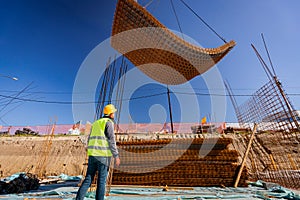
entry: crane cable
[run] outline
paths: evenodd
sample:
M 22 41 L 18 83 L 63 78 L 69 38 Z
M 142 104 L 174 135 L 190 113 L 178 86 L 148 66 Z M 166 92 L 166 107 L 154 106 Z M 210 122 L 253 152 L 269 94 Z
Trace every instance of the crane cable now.
M 200 17 L 189 5 L 182 0 L 180 0 L 192 13 L 206 25 L 210 30 L 214 33 L 225 43 L 227 43 L 225 39 L 218 34 L 206 21 L 205 23 L 205 20 Z
M 179 21 L 178 16 L 175 9 L 173 2 L 173 0 L 170 0 L 172 9 L 176 18 L 177 23 L 181 33 L 182 37 L 183 40 L 184 38 L 184 37 L 182 29 Z
M 153 0 L 151 0 L 143 7 L 146 8 L 151 4 L 152 4 Z
M 195 12 L 187 3 L 182 0 L 180 0 L 196 17 L 202 21 L 202 23 L 203 23 L 218 37 L 225 43 L 227 43 L 227 41 L 211 27 L 208 23 Z M 181 28 L 177 14 L 175 10 L 174 3 L 173 5 L 173 0 L 169 0 L 171 1 L 171 5 L 176 18 L 177 22 L 178 25 L 183 39 L 183 32 Z M 153 0 L 151 0 L 143 7 L 146 8 L 151 4 L 153 3 Z

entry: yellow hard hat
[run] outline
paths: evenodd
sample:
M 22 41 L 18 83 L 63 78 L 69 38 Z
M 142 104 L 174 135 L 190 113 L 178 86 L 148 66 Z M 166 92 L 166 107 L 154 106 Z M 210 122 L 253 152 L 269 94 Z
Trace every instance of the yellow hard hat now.
M 105 106 L 103 110 L 104 115 L 108 115 L 112 113 L 115 113 L 117 110 L 113 104 L 109 104 Z

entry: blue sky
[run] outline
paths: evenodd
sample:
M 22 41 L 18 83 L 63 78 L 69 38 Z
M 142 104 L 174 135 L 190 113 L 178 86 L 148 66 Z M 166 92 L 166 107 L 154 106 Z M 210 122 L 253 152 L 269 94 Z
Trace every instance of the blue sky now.
M 0 74 L 18 77 L 18 82 L 0 76 L 0 125 L 39 125 L 48 124 L 50 120 L 56 119 L 58 124 L 72 124 L 74 120 L 71 106 L 73 88 L 77 73 L 84 60 L 95 47 L 103 41 L 110 37 L 116 0 L 22 0 L 0 0 Z M 228 41 L 235 40 L 237 44 L 234 48 L 216 67 L 219 71 L 223 79 L 229 82 L 235 94 L 250 95 L 267 82 L 267 78 L 251 46 L 252 42 L 267 61 L 260 34 L 264 34 L 276 72 L 283 85 L 291 100 L 296 109 L 300 109 L 300 87 L 298 83 L 299 69 L 299 48 L 300 40 L 299 13 L 300 1 L 296 0 L 254 0 L 250 1 L 230 0 L 185 0 L 199 15 L 223 37 Z M 178 0 L 173 0 L 183 32 L 204 47 L 209 48 L 220 46 L 224 43 L 201 22 Z M 158 104 L 167 109 L 166 96 L 162 95 L 154 98 L 131 102 L 129 108 L 133 120 L 137 122 L 149 122 L 149 115 L 158 115 L 157 119 L 153 118 L 152 122 L 162 122 L 169 116 Z M 155 0 L 147 9 L 165 25 L 172 30 L 180 31 L 169 0 Z M 132 95 L 155 94 L 165 89 L 159 85 L 155 86 L 147 85 L 140 88 Z M 210 107 L 209 97 L 197 97 L 201 104 L 201 111 L 198 118 L 208 115 L 215 115 L 206 107 Z M 207 92 L 207 87 L 204 83 L 203 77 L 197 77 L 190 82 L 196 91 Z M 226 111 L 226 121 L 233 122 L 237 120 L 230 101 L 227 96 Z M 14 96 L 28 85 L 30 87 L 18 97 L 36 100 L 43 102 L 20 101 L 15 99 L 11 100 L 6 96 Z M 175 121 L 180 121 L 181 111 L 174 108 Z M 237 97 L 237 102 L 241 104 L 249 97 Z M 172 96 L 174 107 L 178 104 L 176 97 Z M 210 88 L 211 92 L 218 93 L 219 88 Z M 125 114 L 121 121 L 125 123 L 129 120 Z M 149 0 L 140 0 L 141 5 L 146 5 Z M 196 121 L 201 119 L 188 118 L 183 121 Z M 181 109 L 195 111 L 187 105 Z M 152 111 L 147 115 L 147 108 Z M 177 87 L 177 91 L 184 90 Z

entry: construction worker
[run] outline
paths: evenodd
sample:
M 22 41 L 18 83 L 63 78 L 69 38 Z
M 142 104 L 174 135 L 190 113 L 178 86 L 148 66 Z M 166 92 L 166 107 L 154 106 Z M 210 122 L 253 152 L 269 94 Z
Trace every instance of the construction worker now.
M 98 171 L 97 187 L 96 192 L 96 200 L 103 200 L 105 193 L 106 180 L 110 163 L 110 160 L 112 156 L 114 157 L 116 166 L 120 166 L 120 159 L 119 157 L 115 139 L 113 118 L 114 120 L 114 114 L 117 110 L 114 105 L 109 104 L 104 107 L 103 112 L 104 116 L 92 124 L 92 129 L 89 137 L 87 149 L 88 157 L 88 166 L 85 178 L 80 187 L 77 193 L 76 200 L 83 200 L 85 196 L 87 191 L 91 184 L 94 178 L 96 171 Z

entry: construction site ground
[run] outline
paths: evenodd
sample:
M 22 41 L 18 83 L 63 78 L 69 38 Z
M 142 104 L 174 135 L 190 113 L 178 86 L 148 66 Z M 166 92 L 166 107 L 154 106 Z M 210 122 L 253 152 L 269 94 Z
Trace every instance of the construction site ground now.
M 16 173 L 23 172 L 27 173 L 40 174 L 47 178 L 54 179 L 63 174 L 67 175 L 71 177 L 75 176 L 77 177 L 83 174 L 86 161 L 86 157 L 85 144 L 87 137 L 83 135 L 79 136 L 71 136 L 55 136 L 50 140 L 45 136 L 32 136 L 28 137 L 20 136 L 4 136 L 0 137 L 0 172 L 1 180 Z M 300 199 L 299 194 L 299 190 L 293 190 L 289 188 L 274 184 L 274 187 L 266 188 L 261 187 L 259 183 L 243 187 L 234 188 L 232 187 L 170 187 L 166 188 L 162 186 L 153 187 L 149 186 L 112 186 L 110 196 L 106 199 L 202 199 Z M 41 184 L 38 190 L 20 194 L 12 194 L 0 195 L 0 199 L 70 199 L 74 198 L 78 189 L 78 180 L 54 182 L 49 184 Z M 271 135 L 262 135 L 258 138 L 265 139 L 267 144 L 270 139 Z M 94 191 L 88 194 L 87 199 L 93 199 Z M 292 150 L 297 153 L 299 147 L 294 144 Z M 245 147 L 241 147 L 240 151 L 245 151 Z M 299 175 L 299 170 L 295 170 Z M 232 149 L 235 145 L 239 145 L 234 143 Z M 228 135 L 225 137 L 232 137 Z
M 167 191 L 164 187 L 156 187 L 134 186 L 112 186 L 110 194 L 106 199 L 115 200 L 143 200 L 147 199 L 152 200 L 174 200 L 193 199 L 197 200 L 202 199 L 210 199 L 214 200 L 221 199 L 248 200 L 267 199 L 265 200 L 282 199 L 287 199 L 300 200 L 300 191 L 289 190 L 277 185 L 267 189 L 259 186 L 260 183 L 254 183 L 254 185 L 247 187 L 234 188 L 232 187 L 223 188 L 217 187 L 168 187 Z M 5 199 L 9 200 L 18 199 L 50 199 L 48 200 L 63 199 L 70 200 L 75 198 L 78 187 L 76 186 L 79 182 L 70 181 L 72 182 L 57 183 L 55 184 L 41 185 L 39 190 L 27 192 L 28 193 L 14 194 L 0 195 L 0 200 Z M 86 194 L 85 200 L 89 200 L 95 199 L 95 192 L 91 191 Z

